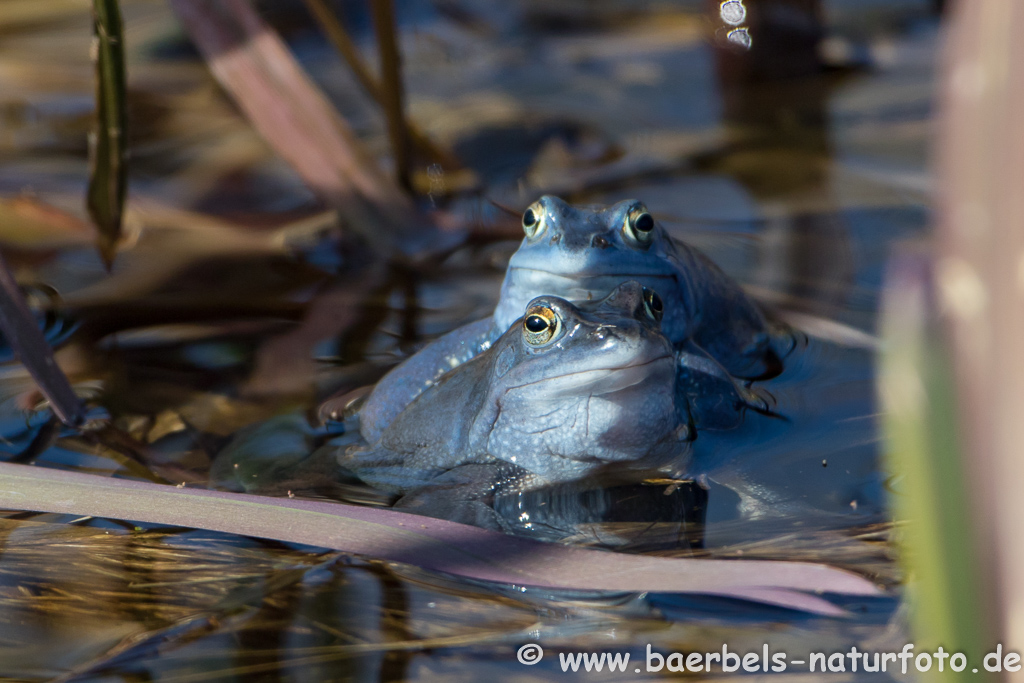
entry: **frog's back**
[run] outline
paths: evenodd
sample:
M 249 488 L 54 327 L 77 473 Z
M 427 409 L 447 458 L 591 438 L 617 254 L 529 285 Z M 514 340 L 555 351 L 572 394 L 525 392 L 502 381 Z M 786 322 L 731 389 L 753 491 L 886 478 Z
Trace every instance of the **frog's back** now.
M 697 249 L 681 241 L 669 237 L 672 246 L 667 251 L 667 258 L 676 263 L 683 286 L 689 291 L 690 310 L 686 337 L 673 339 L 677 347 L 685 346 L 688 341 L 703 349 L 735 377 L 746 379 L 760 379 L 773 377 L 782 371 L 782 362 L 773 345 L 774 334 L 760 306 L 747 295 L 737 281 L 727 275 L 708 257 Z

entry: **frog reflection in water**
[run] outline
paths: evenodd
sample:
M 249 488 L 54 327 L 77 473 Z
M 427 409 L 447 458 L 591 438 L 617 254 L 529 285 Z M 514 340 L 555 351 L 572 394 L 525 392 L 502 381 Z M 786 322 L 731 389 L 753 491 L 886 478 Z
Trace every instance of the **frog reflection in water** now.
M 446 372 L 488 348 L 522 312 L 527 302 L 539 295 L 554 295 L 577 303 L 600 299 L 625 280 L 635 280 L 660 294 L 665 304 L 665 318 L 661 326 L 677 352 L 681 391 L 688 396 L 698 427 L 720 428 L 734 426 L 742 405 L 764 410 L 768 404 L 741 381 L 773 376 L 782 369 L 767 322 L 756 304 L 747 297 L 739 286 L 699 251 L 668 236 L 639 201 L 626 200 L 609 207 L 574 207 L 553 196 L 544 196 L 524 212 L 522 222 L 526 236 L 509 263 L 498 304 L 492 317 L 464 326 L 436 340 L 386 375 L 377 385 L 361 410 L 361 432 L 368 441 L 376 441 L 408 404 Z
M 674 470 L 685 466 L 691 434 L 684 404 L 675 401 L 675 349 L 659 328 L 662 306 L 657 294 L 633 281 L 620 285 L 604 301 L 581 308 L 553 295 L 536 298 L 525 307 L 525 313 L 490 348 L 449 372 L 420 395 L 367 446 L 351 448 L 340 457 L 340 465 L 377 489 L 404 496 L 396 505 L 422 513 L 487 526 L 508 528 L 494 513 L 495 496 L 520 493 L 597 474 L 606 469 L 650 470 L 670 462 Z

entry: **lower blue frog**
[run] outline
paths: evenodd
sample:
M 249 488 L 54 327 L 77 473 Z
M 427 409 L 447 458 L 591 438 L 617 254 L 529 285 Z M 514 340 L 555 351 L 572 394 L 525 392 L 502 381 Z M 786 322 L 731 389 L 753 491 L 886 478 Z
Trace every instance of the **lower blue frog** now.
M 350 446 L 339 458 L 341 467 L 376 489 L 401 496 L 396 506 L 485 526 L 504 526 L 495 520 L 494 497 L 621 472 L 648 472 L 667 467 L 674 472 L 685 470 L 693 434 L 685 404 L 676 400 L 676 350 L 660 328 L 663 306 L 657 294 L 635 282 L 626 282 L 599 303 L 579 307 L 559 297 L 543 296 L 530 301 L 521 317 L 487 349 L 452 370 L 414 400 L 366 445 Z

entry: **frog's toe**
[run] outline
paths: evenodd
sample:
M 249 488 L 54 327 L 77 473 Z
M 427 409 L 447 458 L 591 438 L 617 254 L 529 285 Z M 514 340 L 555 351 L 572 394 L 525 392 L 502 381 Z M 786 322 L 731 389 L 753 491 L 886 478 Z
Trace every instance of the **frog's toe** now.
M 761 387 L 743 386 L 739 386 L 738 391 L 743 407 L 753 410 L 760 413 L 771 413 L 776 405 L 776 399 L 771 393 Z
M 368 385 L 352 390 L 340 392 L 330 397 L 323 402 L 318 409 L 318 417 L 321 423 L 340 422 L 356 414 L 366 402 L 375 385 Z
M 783 361 L 799 344 L 799 334 L 788 328 L 781 328 L 770 333 L 764 332 L 757 333 L 751 341 L 740 350 L 738 362 L 729 363 L 728 368 L 734 376 L 750 381 L 771 379 L 781 374 L 784 369 Z
M 772 333 L 770 341 L 771 349 L 780 359 L 786 358 L 791 354 L 799 347 L 808 345 L 808 335 L 804 332 L 796 329 L 787 325 L 779 325 Z
M 748 358 L 756 358 L 762 355 L 768 347 L 770 342 L 770 337 L 767 332 L 760 332 L 753 335 L 751 340 L 741 351 L 742 355 Z
M 463 498 L 452 496 L 450 490 L 433 487 L 426 487 L 419 490 L 413 491 L 399 499 L 394 505 L 395 509 L 429 517 L 451 521 L 497 531 L 504 530 L 494 509 L 484 501 Z

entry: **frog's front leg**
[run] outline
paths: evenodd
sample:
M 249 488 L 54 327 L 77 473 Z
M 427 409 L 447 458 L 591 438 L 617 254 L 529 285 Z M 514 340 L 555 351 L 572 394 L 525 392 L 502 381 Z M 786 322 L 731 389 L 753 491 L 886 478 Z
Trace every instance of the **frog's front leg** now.
M 445 373 L 471 359 L 487 348 L 501 331 L 494 330 L 493 319 L 487 318 L 463 326 L 435 340 L 386 374 L 378 383 L 360 411 L 360 432 L 369 443 L 376 443 L 385 429 L 411 402 Z
M 677 395 L 686 400 L 689 405 L 694 426 L 698 429 L 728 429 L 738 426 L 742 420 L 743 412 L 747 408 L 764 413 L 770 412 L 772 399 L 766 392 L 758 391 L 732 376 L 713 358 L 696 344 L 690 342 L 676 352 L 677 366 Z
M 423 486 L 411 491 L 396 502 L 394 508 L 414 513 L 500 531 L 508 531 L 508 522 L 502 519 L 494 508 L 495 492 L 505 484 L 523 475 L 529 476 L 524 469 L 499 461 L 484 463 L 472 463 L 458 466 L 431 480 Z

